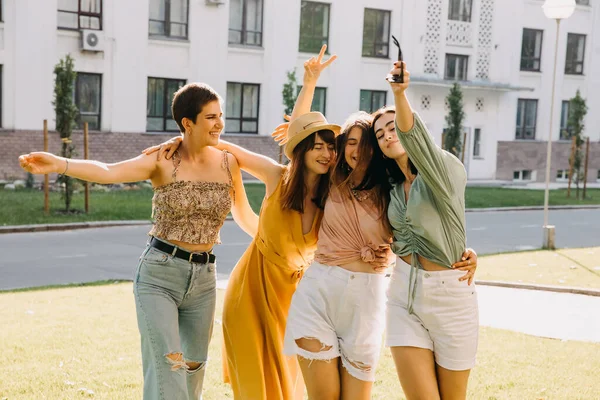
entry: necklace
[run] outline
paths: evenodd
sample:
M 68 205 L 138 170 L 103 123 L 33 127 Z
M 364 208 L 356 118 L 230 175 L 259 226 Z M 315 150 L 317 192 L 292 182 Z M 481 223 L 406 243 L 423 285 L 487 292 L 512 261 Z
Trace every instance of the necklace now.
M 369 198 L 370 196 L 370 191 L 365 190 L 361 190 L 351 189 L 351 192 L 354 197 L 357 201 L 361 202 Z

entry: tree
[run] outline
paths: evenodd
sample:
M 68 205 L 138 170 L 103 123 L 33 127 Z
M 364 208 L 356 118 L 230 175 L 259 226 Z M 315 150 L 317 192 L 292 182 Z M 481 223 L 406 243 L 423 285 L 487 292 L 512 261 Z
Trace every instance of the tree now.
M 576 196 L 579 200 L 579 184 L 583 179 L 582 163 L 583 157 L 583 144 L 584 142 L 582 134 L 585 128 L 583 121 L 587 113 L 587 107 L 585 99 L 581 97 L 580 91 L 577 89 L 576 96 L 571 99 L 569 104 L 568 129 L 575 138 L 575 151 L 573 163 L 573 173 L 575 177 L 576 188 Z
M 460 155 L 462 147 L 463 123 L 465 116 L 463 108 L 463 98 L 461 89 L 459 84 L 456 82 L 450 90 L 446 99 L 448 104 L 449 111 L 446 120 L 447 127 L 443 143 L 444 149 L 450 152 L 460 159 Z
M 74 148 L 71 138 L 72 129 L 74 128 L 78 110 L 73 101 L 74 86 L 76 77 L 73 58 L 69 55 L 64 58 L 54 68 L 55 79 L 54 96 L 53 104 L 56 116 L 56 129 L 59 133 L 62 141 L 61 156 L 68 158 L 72 157 Z M 63 197 L 65 201 L 65 211 L 69 212 L 74 189 L 73 186 L 74 180 L 66 175 L 60 175 L 57 181 L 63 184 Z
M 296 101 L 297 95 L 297 89 L 298 87 L 297 82 L 296 71 L 292 70 L 287 72 L 287 82 L 283 86 L 282 94 L 283 100 L 283 104 L 285 108 L 284 113 L 286 115 L 291 115 Z M 280 147 L 279 160 L 280 164 L 282 161 L 283 151 L 283 147 Z

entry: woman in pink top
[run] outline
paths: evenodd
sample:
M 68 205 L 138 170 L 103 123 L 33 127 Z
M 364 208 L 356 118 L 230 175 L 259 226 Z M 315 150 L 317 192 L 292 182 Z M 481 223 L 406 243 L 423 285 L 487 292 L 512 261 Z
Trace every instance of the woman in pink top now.
M 384 171 L 380 151 L 370 132 L 372 117 L 365 113 L 358 113 L 348 118 L 338 139 L 338 158 L 333 175 L 331 191 L 325 206 L 323 219 L 321 224 L 315 260 L 305 274 L 293 296 L 288 318 L 283 352 L 298 357 L 310 398 L 340 398 L 340 393 L 352 393 L 353 398 L 370 398 L 375 368 L 381 351 L 383 330 L 385 325 L 385 296 L 387 285 L 386 268 L 394 259 L 390 247 L 392 236 L 386 215 L 389 193 L 386 175 L 374 171 Z

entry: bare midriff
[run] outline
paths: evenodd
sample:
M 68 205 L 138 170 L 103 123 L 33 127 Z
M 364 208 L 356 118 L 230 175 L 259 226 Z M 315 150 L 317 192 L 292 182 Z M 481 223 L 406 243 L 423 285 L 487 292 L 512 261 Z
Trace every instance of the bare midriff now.
M 179 241 L 175 240 L 169 240 L 167 241 L 178 247 L 189 252 L 197 252 L 195 253 L 209 252 L 213 249 L 214 245 L 215 244 L 193 244 Z
M 380 273 L 384 273 L 388 270 L 376 271 L 373 265 L 369 263 L 365 262 L 361 260 L 357 260 L 352 262 L 337 266 L 339 267 L 352 272 L 363 273 L 371 273 L 376 274 Z
M 450 269 L 447 267 L 445 267 L 430 261 L 421 256 L 417 256 L 420 264 L 423 268 L 424 270 L 431 271 L 444 271 Z M 405 262 L 410 265 L 411 265 L 411 255 L 406 255 L 408 256 L 401 256 L 400 258 Z

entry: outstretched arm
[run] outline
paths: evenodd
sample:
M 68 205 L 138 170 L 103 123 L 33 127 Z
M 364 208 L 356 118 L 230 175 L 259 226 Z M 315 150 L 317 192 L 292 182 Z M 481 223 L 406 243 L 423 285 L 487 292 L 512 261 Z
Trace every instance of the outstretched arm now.
M 57 173 L 66 175 L 87 181 L 104 184 L 117 183 L 134 182 L 151 179 L 156 170 L 157 165 L 156 158 L 146 155 L 141 155 L 132 159 L 116 163 L 109 164 L 97 161 L 87 160 L 68 159 L 44 152 L 33 152 L 19 157 L 19 161 L 22 168 L 27 171 L 34 174 L 42 174 Z

